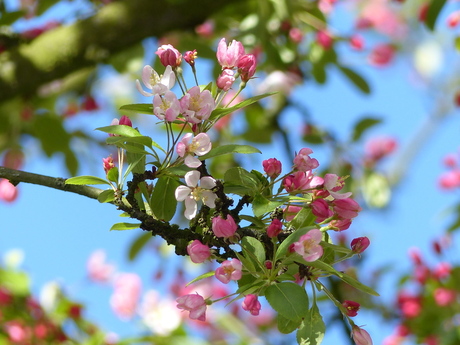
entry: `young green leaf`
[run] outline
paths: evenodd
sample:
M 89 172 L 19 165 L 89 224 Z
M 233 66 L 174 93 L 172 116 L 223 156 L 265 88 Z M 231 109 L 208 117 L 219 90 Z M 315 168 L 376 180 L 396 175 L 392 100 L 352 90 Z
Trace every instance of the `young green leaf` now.
M 261 151 L 256 148 L 249 145 L 228 144 L 230 145 L 224 145 L 213 148 L 212 150 L 205 155 L 204 155 L 198 158 L 201 160 L 203 160 L 207 159 L 226 154 L 240 153 L 245 154 L 257 153 L 261 153 Z
M 186 284 L 186 286 L 188 286 L 198 281 L 215 275 L 215 271 L 210 271 L 212 272 L 209 272 L 202 274 L 199 276 L 195 278 Z
M 108 181 L 98 177 L 86 175 L 84 176 L 79 176 L 70 178 L 65 181 L 66 184 L 81 185 L 93 185 L 104 184 L 111 185 Z
M 347 67 L 342 66 L 338 65 L 339 68 L 344 75 L 360 90 L 365 94 L 369 94 L 371 91 L 370 87 L 366 80 L 363 77 L 353 70 Z
M 278 329 L 281 333 L 286 334 L 292 333 L 295 330 L 300 326 L 302 321 L 293 321 L 288 319 L 284 317 L 281 314 L 277 314 L 277 323 Z
M 252 260 L 256 269 L 256 270 L 260 270 L 261 266 L 263 269 L 266 256 L 265 251 L 262 243 L 258 240 L 252 237 L 247 236 L 242 238 L 241 243 L 244 255 L 247 259 Z
M 132 112 L 144 114 L 153 115 L 153 107 L 152 103 L 147 103 L 149 104 L 130 104 L 124 105 L 120 107 L 120 110 L 130 111 Z
M 141 224 L 142 223 L 127 223 L 123 222 L 121 223 L 117 223 L 112 226 L 110 230 L 110 231 L 114 230 L 118 231 L 129 230 L 138 229 Z
M 318 308 L 315 303 L 312 308 L 308 312 L 306 316 L 302 322 L 298 331 L 296 335 L 298 344 L 301 345 L 319 345 L 322 343 L 326 329 L 326 327 Z
M 106 133 L 119 135 L 125 137 L 134 137 L 141 136 L 141 134 L 136 129 L 126 125 L 109 125 L 111 126 L 106 126 L 97 128 L 95 129 Z
M 170 221 L 173 217 L 176 211 L 177 201 L 174 195 L 175 191 L 180 184 L 178 180 L 174 178 L 167 176 L 161 176 L 158 180 L 154 188 L 150 201 L 150 205 L 151 209 L 157 218 L 158 219 L 166 221 Z
M 114 190 L 112 189 L 107 189 L 100 193 L 97 198 L 100 203 L 105 203 L 112 202 L 114 199 Z
M 265 296 L 272 308 L 284 317 L 292 321 L 299 321 L 307 315 L 309 309 L 307 293 L 304 288 L 294 283 L 286 282 L 279 283 L 270 285 L 265 291 Z
M 255 216 L 258 217 L 271 212 L 281 205 L 283 205 L 284 201 L 274 201 L 270 200 L 259 194 L 257 194 L 254 198 L 252 204 L 252 208 Z

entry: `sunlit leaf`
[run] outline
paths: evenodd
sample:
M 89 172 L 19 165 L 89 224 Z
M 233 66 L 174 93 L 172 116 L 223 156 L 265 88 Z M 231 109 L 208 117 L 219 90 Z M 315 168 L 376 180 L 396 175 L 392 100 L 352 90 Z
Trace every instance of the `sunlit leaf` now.
M 228 144 L 230 145 L 224 145 L 214 148 L 208 153 L 207 154 L 200 157 L 198 159 L 203 160 L 222 155 L 226 154 L 239 153 L 245 154 L 256 153 L 261 153 L 261 151 L 256 148 L 249 145 Z
M 131 111 L 137 113 L 152 115 L 153 115 L 153 104 L 151 103 L 147 104 L 130 104 L 124 105 L 120 107 L 120 110 Z
M 123 222 L 121 223 L 117 223 L 112 226 L 110 230 L 111 231 L 115 230 L 117 231 L 130 230 L 137 229 L 140 227 L 141 223 L 127 223 Z
M 298 331 L 296 335 L 298 344 L 301 345 L 319 345 L 322 343 L 326 329 L 326 327 L 318 308 L 316 302 L 308 312 L 306 316 L 302 322 Z
M 307 315 L 309 306 L 308 303 L 308 297 L 304 288 L 294 283 L 286 282 L 279 283 L 270 285 L 265 291 L 265 297 L 274 310 L 286 318 L 293 321 L 299 321 Z
M 110 185 L 110 183 L 106 180 L 98 177 L 86 175 L 85 176 L 81 176 L 73 177 L 66 179 L 65 183 L 67 184 L 80 185 L 92 185 L 105 184 Z
M 109 190 L 105 190 L 98 195 L 98 198 L 97 198 L 100 203 L 104 203 L 111 202 L 114 200 L 114 190 L 112 189 L 107 189 Z
M 113 125 L 109 126 L 106 126 L 97 128 L 95 129 L 106 133 L 119 135 L 123 137 L 137 137 L 142 136 L 136 129 L 126 125 Z
M 174 178 L 168 176 L 164 176 L 159 178 L 155 186 L 151 197 L 150 204 L 151 209 L 157 218 L 161 220 L 168 221 L 172 219 L 176 211 L 177 201 L 174 194 L 176 189 L 180 184 L 178 180 Z

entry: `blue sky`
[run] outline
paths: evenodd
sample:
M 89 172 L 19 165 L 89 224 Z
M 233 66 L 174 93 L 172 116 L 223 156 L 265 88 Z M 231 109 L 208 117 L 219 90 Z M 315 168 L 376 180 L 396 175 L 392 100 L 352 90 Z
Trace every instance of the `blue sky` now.
M 121 270 L 135 271 L 145 278 L 146 287 L 150 287 L 151 268 L 163 264 L 153 255 L 145 252 L 136 263 L 128 263 L 126 259 L 127 246 L 136 236 L 139 231 L 109 232 L 111 225 L 120 221 L 119 214 L 112 205 L 100 205 L 95 201 L 80 196 L 32 185 L 20 184 L 20 198 L 13 204 L 0 204 L 0 216 L 2 220 L 0 227 L 0 255 L 13 248 L 21 248 L 26 254 L 22 267 L 31 273 L 34 290 L 38 292 L 42 285 L 51 280 L 62 281 L 71 295 L 87 304 L 87 316 L 108 329 L 120 329 L 137 330 L 137 325 L 126 326 L 111 313 L 108 302 L 111 289 L 92 285 L 86 281 L 85 262 L 90 253 L 97 248 L 106 248 L 110 261 L 116 262 Z M 458 110 L 441 123 L 433 136 L 428 138 L 412 163 L 406 177 L 394 191 L 391 204 L 385 210 L 369 210 L 362 213 L 347 232 L 350 237 L 367 235 L 373 243 L 366 253 L 365 268 L 369 269 L 391 263 L 400 274 L 410 267 L 407 248 L 418 247 L 432 259 L 431 241 L 441 235 L 449 218 L 443 217 L 443 212 L 458 200 L 458 193 L 441 193 L 437 187 L 437 178 L 443 170 L 441 160 L 445 154 L 457 151 L 459 146 L 458 133 L 459 129 Z M 375 135 L 386 134 L 395 135 L 402 149 L 410 143 L 414 132 L 429 116 L 438 99 L 427 99 L 435 93 L 434 89 L 414 82 L 413 72 L 405 59 L 397 59 L 392 67 L 384 69 L 375 69 L 362 66 L 362 58 L 358 57 L 354 63 L 370 82 L 374 93 L 365 96 L 354 90 L 342 76 L 331 70 L 329 82 L 322 87 L 311 82 L 296 89 L 293 97 L 300 101 L 307 100 L 308 108 L 320 125 L 331 130 L 342 140 L 346 140 L 350 130 L 359 117 L 365 115 L 382 116 L 384 123 L 370 130 L 366 138 Z M 67 177 L 67 172 L 62 169 L 60 156 L 50 159 L 36 155 L 36 142 L 27 139 L 25 149 L 28 155 L 24 170 L 59 177 Z M 382 339 L 392 332 L 393 325 L 382 325 L 382 320 L 363 310 L 356 320 L 357 324 L 363 324 L 372 335 L 376 344 L 381 344 Z M 380 290 L 383 300 L 390 301 L 397 276 L 393 274 L 387 277 Z M 112 115 L 103 113 L 100 118 L 85 116 L 79 123 L 92 128 L 104 125 Z M 294 135 L 299 127 L 299 117 L 292 112 L 283 116 L 283 123 Z M 81 173 L 99 174 L 99 156 L 87 162 Z M 324 344 L 337 343 L 337 330 L 328 329 Z M 313 147 L 315 156 L 322 162 L 328 155 L 328 151 Z M 395 161 L 390 158 L 383 168 L 391 170 Z M 271 158 L 274 151 L 267 152 L 262 158 Z M 306 145 L 301 143 L 295 144 L 297 151 Z M 458 262 L 458 256 L 452 251 L 452 260 Z

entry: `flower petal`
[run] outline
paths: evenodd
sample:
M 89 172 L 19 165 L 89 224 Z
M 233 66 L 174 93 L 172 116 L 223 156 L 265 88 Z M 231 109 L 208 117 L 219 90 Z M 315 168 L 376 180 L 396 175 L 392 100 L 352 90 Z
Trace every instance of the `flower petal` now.
M 187 186 L 192 187 L 196 187 L 200 178 L 200 172 L 195 170 L 194 171 L 190 171 L 187 173 L 186 173 L 184 177 L 186 182 Z

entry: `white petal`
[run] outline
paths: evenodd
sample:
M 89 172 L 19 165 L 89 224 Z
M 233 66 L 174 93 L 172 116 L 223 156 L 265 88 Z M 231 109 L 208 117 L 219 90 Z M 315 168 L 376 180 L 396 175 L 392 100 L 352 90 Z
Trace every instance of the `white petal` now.
M 194 218 L 196 216 L 197 210 L 197 204 L 196 202 L 192 197 L 185 199 L 185 206 L 186 208 L 184 214 L 185 217 L 190 220 Z
M 191 188 L 190 188 L 186 186 L 178 186 L 175 191 L 175 196 L 176 200 L 180 201 L 184 201 L 191 192 L 192 191 Z
M 344 194 L 340 193 L 331 191 L 329 191 L 329 194 L 335 199 L 344 199 L 350 197 L 352 194 L 352 192 L 342 193 Z
M 215 208 L 215 201 L 217 197 L 217 195 L 210 191 L 203 191 L 202 194 L 202 198 L 205 205 L 211 208 Z
M 186 173 L 184 177 L 186 182 L 187 186 L 192 187 L 196 187 L 200 178 L 200 172 L 195 170 L 187 173 Z
M 211 189 L 215 187 L 216 185 L 215 179 L 209 176 L 204 176 L 206 177 L 202 177 L 200 181 L 200 187 L 204 188 L 205 189 Z
M 136 80 L 136 87 L 139 92 L 144 96 L 149 97 L 153 96 L 153 94 L 145 91 L 143 90 L 141 85 L 139 81 L 140 80 Z
M 197 158 L 189 154 L 186 157 L 184 162 L 186 166 L 190 167 L 191 168 L 196 168 L 200 166 L 201 166 L 202 162 Z

